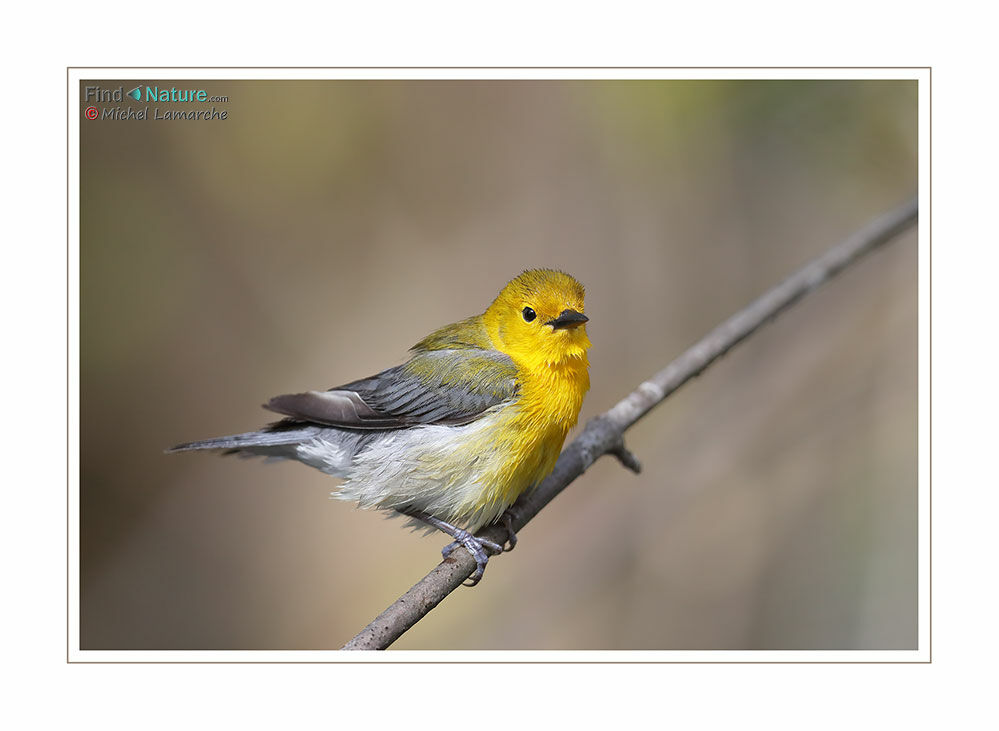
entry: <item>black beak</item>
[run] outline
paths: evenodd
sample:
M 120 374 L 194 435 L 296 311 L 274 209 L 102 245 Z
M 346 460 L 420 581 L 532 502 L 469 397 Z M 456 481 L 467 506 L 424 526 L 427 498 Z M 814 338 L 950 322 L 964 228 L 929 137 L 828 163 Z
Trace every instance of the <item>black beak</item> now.
M 558 317 L 545 323 L 552 326 L 554 330 L 570 328 L 574 328 L 588 321 L 588 317 L 581 313 L 571 309 L 567 309 L 562 311 Z

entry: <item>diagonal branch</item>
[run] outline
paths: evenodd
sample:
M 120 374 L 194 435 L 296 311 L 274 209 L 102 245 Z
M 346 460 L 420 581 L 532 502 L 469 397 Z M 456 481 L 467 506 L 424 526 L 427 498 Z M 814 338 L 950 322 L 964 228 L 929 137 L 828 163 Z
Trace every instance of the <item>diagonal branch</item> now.
M 665 368 L 650 378 L 608 411 L 590 420 L 581 433 L 562 453 L 552 473 L 534 490 L 524 495 L 507 511 L 511 516 L 513 529 L 518 532 L 556 496 L 604 454 L 613 454 L 625 466 L 637 472 L 640 468 L 638 461 L 624 446 L 623 433 L 660 402 L 774 317 L 869 252 L 890 240 L 917 222 L 918 206 L 915 198 L 880 216 L 845 240 L 833 247 L 722 323 Z M 475 568 L 475 560 L 465 551 L 455 551 L 377 617 L 341 649 L 348 650 L 385 649 L 467 579 Z M 480 531 L 479 536 L 501 543 L 507 538 L 505 527 L 494 525 Z

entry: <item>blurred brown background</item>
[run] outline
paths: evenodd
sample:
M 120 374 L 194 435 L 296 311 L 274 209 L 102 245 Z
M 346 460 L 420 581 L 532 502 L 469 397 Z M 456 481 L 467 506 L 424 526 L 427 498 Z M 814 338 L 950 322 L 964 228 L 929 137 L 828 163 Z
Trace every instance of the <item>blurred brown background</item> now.
M 446 538 L 408 533 L 396 522 L 327 498 L 336 481 L 304 466 L 194 454 L 163 455 L 176 442 L 254 429 L 274 418 L 258 405 L 274 394 L 337 385 L 403 361 L 407 348 L 435 327 L 482 311 L 506 281 L 527 267 L 563 268 L 587 285 L 592 385 L 580 421 L 598 414 L 749 300 L 916 189 L 916 82 L 899 81 L 448 81 L 158 82 L 228 96 L 226 121 L 81 121 L 81 644 L 84 649 L 336 649 L 436 563 Z M 456 592 L 394 646 L 400 649 L 889 649 L 916 647 L 917 250 L 910 232 L 801 303 L 673 396 L 628 433 L 629 445 L 646 466 L 640 477 L 602 459 L 523 531 L 517 551 L 494 559 L 481 585 Z M 99 81 L 101 87 L 132 89 L 136 81 Z M 203 106 L 149 103 L 164 110 Z

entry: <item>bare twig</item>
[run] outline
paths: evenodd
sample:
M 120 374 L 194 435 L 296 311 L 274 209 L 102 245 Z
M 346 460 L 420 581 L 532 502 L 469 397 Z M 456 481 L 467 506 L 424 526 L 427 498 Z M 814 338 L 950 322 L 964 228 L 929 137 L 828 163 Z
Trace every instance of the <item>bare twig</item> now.
M 534 490 L 522 496 L 509 510 L 514 530 L 519 531 L 549 502 L 604 454 L 613 454 L 625 466 L 637 472 L 641 469 L 638 461 L 624 446 L 623 433 L 664 399 L 768 321 L 870 251 L 888 241 L 915 223 L 918 213 L 917 200 L 912 199 L 900 207 L 884 214 L 795 273 L 718 326 L 664 369 L 653 376 L 608 411 L 590 420 L 581 433 L 561 454 L 553 472 Z M 455 551 L 384 611 L 341 649 L 385 649 L 467 579 L 475 568 L 475 560 L 465 551 Z M 493 525 L 481 531 L 481 536 L 502 544 L 508 534 L 504 527 Z

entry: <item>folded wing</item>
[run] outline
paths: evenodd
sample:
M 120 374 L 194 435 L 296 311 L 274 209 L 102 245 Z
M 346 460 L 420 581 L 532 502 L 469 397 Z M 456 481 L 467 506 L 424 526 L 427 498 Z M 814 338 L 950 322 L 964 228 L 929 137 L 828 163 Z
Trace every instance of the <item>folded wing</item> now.
M 370 377 L 322 392 L 316 391 L 278 396 L 270 400 L 264 407 L 297 420 L 351 429 L 398 429 L 424 424 L 462 425 L 472 422 L 489 409 L 514 398 L 518 391 L 516 366 L 509 357 L 497 351 L 469 348 L 420 351 L 408 362 Z

